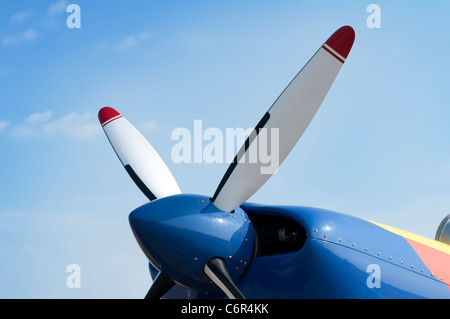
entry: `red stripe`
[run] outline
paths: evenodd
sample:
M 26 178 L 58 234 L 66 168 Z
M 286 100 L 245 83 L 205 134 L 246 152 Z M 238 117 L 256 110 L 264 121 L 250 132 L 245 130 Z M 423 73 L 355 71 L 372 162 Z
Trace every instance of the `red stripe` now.
M 117 116 L 122 115 L 114 109 L 110 107 L 104 107 L 99 111 L 98 116 L 99 120 L 102 125 L 104 124 L 111 119 Z
M 322 46 L 322 48 L 332 55 L 334 57 L 339 61 L 343 63 L 346 61 L 342 59 L 327 48 L 324 46 Z
M 117 117 L 109 120 L 102 124 L 102 128 L 103 127 L 112 122 L 118 119 L 124 117 L 121 115 Z

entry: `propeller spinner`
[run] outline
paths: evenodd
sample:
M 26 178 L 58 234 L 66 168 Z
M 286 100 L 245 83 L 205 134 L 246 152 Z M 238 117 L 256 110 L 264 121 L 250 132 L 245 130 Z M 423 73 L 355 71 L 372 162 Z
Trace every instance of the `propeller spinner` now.
M 278 135 L 279 165 L 283 162 L 303 133 L 316 113 L 349 53 L 354 41 L 354 30 L 347 25 L 336 31 L 321 47 L 291 82 L 261 119 L 230 165 L 211 199 L 207 196 L 182 194 L 174 178 L 165 163 L 146 139 L 117 111 L 109 107 L 102 108 L 99 113 L 99 120 L 110 142 L 129 175 L 150 201 L 129 214 L 129 221 L 133 232 L 141 248 L 151 264 L 160 271 L 145 298 L 162 298 L 176 283 L 198 293 L 206 293 L 212 297 L 223 293 L 229 298 L 245 298 L 236 285 L 251 261 L 253 250 L 254 231 L 252 223 L 246 213 L 239 206 L 247 200 L 269 179 L 273 172 L 261 174 L 261 168 L 266 164 L 259 162 L 244 161 L 253 147 L 260 142 L 261 134 L 264 130 L 277 129 Z

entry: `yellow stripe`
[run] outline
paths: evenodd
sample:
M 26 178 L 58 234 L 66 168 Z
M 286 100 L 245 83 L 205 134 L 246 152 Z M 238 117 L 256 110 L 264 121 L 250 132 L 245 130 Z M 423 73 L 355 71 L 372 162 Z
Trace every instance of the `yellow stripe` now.
M 389 231 L 398 235 L 412 240 L 435 249 L 443 252 L 450 255 L 450 245 L 425 237 L 409 232 L 390 226 L 375 222 L 368 220 L 370 222 Z

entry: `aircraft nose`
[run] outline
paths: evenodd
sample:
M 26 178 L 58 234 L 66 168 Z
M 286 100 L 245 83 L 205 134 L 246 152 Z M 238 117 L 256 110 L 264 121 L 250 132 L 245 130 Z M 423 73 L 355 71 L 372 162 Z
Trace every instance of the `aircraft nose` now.
M 130 213 L 129 220 L 132 230 L 142 250 L 152 265 L 174 281 L 180 283 L 196 291 L 208 291 L 212 293 L 219 288 L 211 288 L 210 279 L 204 274 L 204 266 L 213 258 L 218 257 L 226 261 L 228 268 L 233 270 L 231 277 L 234 281 L 238 280 L 248 266 L 252 257 L 253 245 L 253 225 L 248 222 L 248 217 L 242 209 L 237 208 L 234 214 L 218 210 L 209 200 L 207 196 L 197 196 L 180 194 L 156 200 L 142 206 Z

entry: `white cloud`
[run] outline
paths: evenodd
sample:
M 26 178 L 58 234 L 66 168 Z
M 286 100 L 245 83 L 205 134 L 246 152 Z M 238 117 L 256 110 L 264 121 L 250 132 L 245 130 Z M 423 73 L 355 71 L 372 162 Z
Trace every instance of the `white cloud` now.
M 37 38 L 37 32 L 33 29 L 31 28 L 22 33 L 22 35 L 23 39 L 27 41 L 31 41 Z
M 5 36 L 1 38 L 1 42 L 3 46 L 7 46 L 14 45 L 18 43 L 19 43 L 19 39 L 17 37 Z
M 45 16 L 41 21 L 41 25 L 52 28 L 53 27 L 57 26 L 58 15 L 62 14 L 66 12 L 67 7 L 69 4 L 67 0 L 63 0 L 52 3 L 47 9 L 47 13 Z
M 5 35 L 0 38 L 0 44 L 5 47 L 17 45 L 23 43 L 34 41 L 38 37 L 38 33 L 35 28 L 32 27 L 22 32 L 11 35 Z M 69 4 L 68 0 L 60 0 L 49 5 L 47 12 L 41 20 L 41 25 L 49 27 L 54 27 L 58 18 L 58 15 L 65 13 Z M 22 24 L 30 19 L 33 10 L 29 9 L 24 11 L 18 12 L 12 15 L 9 19 L 9 24 L 16 26 Z
M 138 129 L 143 132 L 147 132 L 149 133 L 155 131 L 160 127 L 158 122 L 154 120 L 150 120 L 142 122 L 138 125 Z
M 22 123 L 13 125 L 5 124 L 3 130 L 10 126 L 9 134 L 16 138 L 26 138 L 52 136 L 62 136 L 77 139 L 91 139 L 97 136 L 101 133 L 101 128 L 95 116 L 91 112 L 86 112 L 81 114 L 73 112 L 54 119 L 51 111 L 47 111 L 41 113 L 37 112 L 29 115 Z
M 51 137 L 60 136 L 80 140 L 87 140 L 92 139 L 102 134 L 101 127 L 96 116 L 90 112 L 78 113 L 75 112 L 69 113 L 57 118 L 53 118 L 53 112 L 49 110 L 42 112 L 36 112 L 31 114 L 20 123 L 15 124 L 4 120 L 0 122 L 0 131 L 8 132 L 11 137 L 18 138 L 28 138 Z M 161 128 L 160 125 L 156 120 L 148 120 L 136 124 L 137 129 L 143 133 L 151 133 Z
M 115 44 L 110 44 L 107 42 L 103 42 L 98 45 L 97 48 L 98 49 L 110 48 L 117 51 L 121 51 L 133 49 L 137 47 L 146 40 L 150 38 L 153 34 L 150 32 L 145 32 L 135 35 L 131 35 L 126 37 Z
M 15 137 L 23 138 L 27 138 L 32 137 L 38 135 L 39 127 L 42 123 L 49 121 L 52 115 L 52 111 L 48 111 L 41 113 L 34 113 L 30 115 L 24 120 L 23 124 L 15 125 L 11 128 L 10 134 Z
M 41 126 L 43 134 L 55 135 L 53 134 L 62 134 L 66 136 L 78 139 L 89 139 L 95 137 L 101 131 L 100 126 L 98 122 L 90 112 L 87 112 L 82 114 L 72 113 L 67 114 L 60 118 L 53 121 L 47 122 Z
M 31 28 L 27 30 L 14 36 L 3 36 L 1 39 L 1 44 L 4 46 L 8 46 L 17 45 L 26 42 L 30 42 L 36 39 L 38 34 L 37 33 L 33 28 Z
M 8 127 L 10 123 L 6 121 L 0 121 L 0 131 L 4 130 Z
M 180 33 L 176 35 L 176 41 L 183 47 L 187 49 L 193 49 L 195 50 L 207 48 L 207 47 L 212 45 L 212 38 L 204 34 L 202 34 Z
M 30 18 L 31 14 L 31 9 L 29 10 L 18 12 L 12 15 L 9 20 L 9 23 L 15 25 L 22 23 L 26 21 Z
M 117 45 L 113 47 L 114 49 L 119 50 L 123 50 L 130 49 L 136 47 L 137 43 L 137 41 L 135 37 L 134 36 L 130 36 L 128 37 L 127 37 Z
M 68 5 L 68 1 L 66 0 L 62 0 L 51 4 L 48 9 L 47 12 L 48 15 L 52 15 L 61 13 L 65 11 Z
M 43 123 L 49 120 L 52 116 L 52 112 L 51 111 L 47 111 L 43 113 L 34 113 L 27 117 L 24 122 L 31 125 L 41 123 Z
M 10 133 L 10 135 L 17 138 L 29 138 L 37 135 L 37 132 L 31 127 L 23 125 L 15 125 L 11 128 Z
M 151 37 L 151 33 L 149 32 L 146 32 L 136 35 L 129 36 L 124 39 L 118 44 L 114 46 L 113 45 L 113 49 L 118 50 L 125 50 L 132 49 L 136 47 L 147 39 Z

